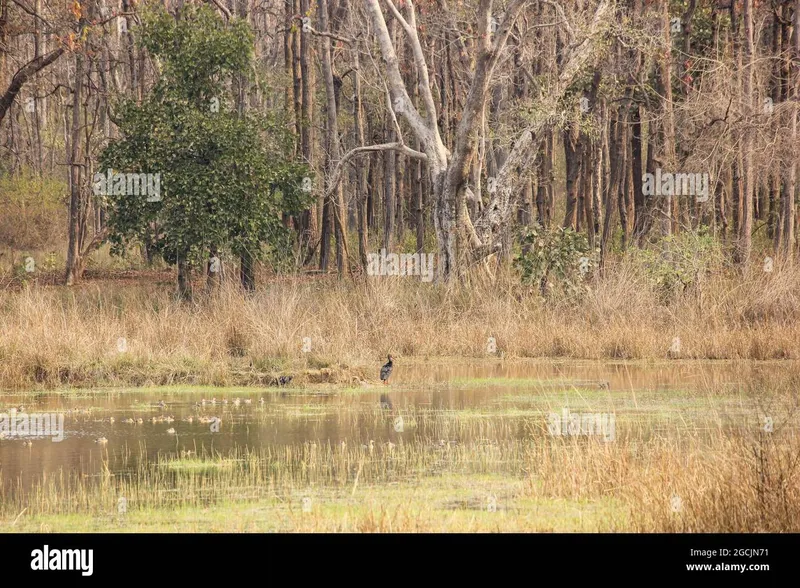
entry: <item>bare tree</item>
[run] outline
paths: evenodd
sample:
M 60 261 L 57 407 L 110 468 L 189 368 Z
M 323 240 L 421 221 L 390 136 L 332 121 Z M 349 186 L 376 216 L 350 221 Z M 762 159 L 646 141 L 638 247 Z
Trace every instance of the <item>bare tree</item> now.
M 439 278 L 446 278 L 463 274 L 470 264 L 498 251 L 501 246 L 501 236 L 513 214 L 523 179 L 533 162 L 531 147 L 553 123 L 558 113 L 558 101 L 577 75 L 597 54 L 595 44 L 607 23 L 612 2 L 603 0 L 599 3 L 582 38 L 571 37 L 556 84 L 545 91 L 539 100 L 541 114 L 517 136 L 514 146 L 497 175 L 494 193 L 481 215 L 473 221 L 466 205 L 466 184 L 472 159 L 476 152 L 480 115 L 489 94 L 493 76 L 517 18 L 528 4 L 529 0 L 512 0 L 501 20 L 492 17 L 493 0 L 481 0 L 477 9 L 477 36 L 474 74 L 460 116 L 451 152 L 444 144 L 438 122 L 436 104 L 432 93 L 428 67 L 418 32 L 415 9 L 411 1 L 405 0 L 405 17 L 391 0 L 384 0 L 389 12 L 400 24 L 411 47 L 422 105 L 421 111 L 414 106 L 399 69 L 397 51 L 389 32 L 379 0 L 367 0 L 384 63 L 393 110 L 405 120 L 420 143 L 430 175 L 434 201 L 433 216 L 439 252 Z M 548 2 L 569 28 L 560 4 Z

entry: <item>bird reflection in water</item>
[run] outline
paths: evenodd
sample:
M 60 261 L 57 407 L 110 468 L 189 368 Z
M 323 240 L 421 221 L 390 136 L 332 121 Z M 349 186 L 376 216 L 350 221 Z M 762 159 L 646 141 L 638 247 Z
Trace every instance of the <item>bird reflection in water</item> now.
M 382 409 L 389 410 L 393 410 L 393 405 L 391 400 L 388 394 L 381 394 L 380 399 L 380 405 Z

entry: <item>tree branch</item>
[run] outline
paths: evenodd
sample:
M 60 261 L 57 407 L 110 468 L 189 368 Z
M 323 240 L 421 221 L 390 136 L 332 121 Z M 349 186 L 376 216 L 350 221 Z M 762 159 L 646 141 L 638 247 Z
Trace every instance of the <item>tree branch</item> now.
M 31 77 L 57 60 L 65 51 L 64 46 L 59 48 L 45 55 L 40 56 L 32 60 L 17 71 L 5 92 L 0 99 L 0 123 L 3 120 L 8 110 L 22 87 Z
M 351 38 L 345 37 L 340 36 L 330 32 L 319 31 L 309 25 L 306 25 L 305 30 L 309 32 L 315 36 L 324 37 L 339 41 L 349 45 L 353 44 L 355 40 Z M 303 16 L 296 16 L 294 20 L 298 20 L 302 22 Z
M 52 30 L 54 30 L 53 26 L 46 19 L 41 16 L 33 9 L 29 7 L 21 0 L 11 0 L 25 12 L 44 23 L 46 25 Z
M 420 40 L 418 35 L 416 23 L 415 10 L 413 3 L 409 0 L 405 0 L 408 6 L 409 20 L 404 19 L 391 0 L 385 0 L 394 16 L 401 24 L 409 38 L 419 79 L 419 89 L 425 106 L 428 124 L 430 126 L 436 125 L 437 117 L 435 104 L 431 88 L 427 66 Z
M 430 129 L 414 106 L 407 92 L 399 69 L 397 56 L 381 9 L 377 0 L 365 0 L 373 14 L 373 19 L 385 66 L 393 105 L 397 105 L 398 98 L 402 104 L 402 113 L 408 121 L 414 131 L 419 137 L 423 137 L 426 142 L 430 140 Z
M 213 4 L 223 13 L 227 20 L 229 20 L 233 17 L 229 9 L 222 4 L 219 0 L 212 0 Z
M 410 148 L 401 142 L 388 143 L 357 147 L 350 150 L 338 161 L 331 175 L 330 182 L 326 190 L 325 198 L 329 197 L 337 187 L 341 179 L 342 171 L 346 163 L 355 156 L 370 152 L 397 151 L 412 158 L 419 159 L 427 161 L 427 155 L 423 153 Z

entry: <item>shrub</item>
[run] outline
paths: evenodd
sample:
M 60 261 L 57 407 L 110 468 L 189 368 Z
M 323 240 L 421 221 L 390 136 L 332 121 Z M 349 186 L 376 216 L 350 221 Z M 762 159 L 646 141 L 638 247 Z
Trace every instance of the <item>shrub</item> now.
M 630 254 L 644 270 L 647 278 L 656 288 L 663 301 L 668 300 L 691 287 L 699 287 L 710 273 L 722 269 L 724 262 L 724 256 L 720 245 L 705 227 L 693 232 L 683 232 L 665 237 L 653 248 L 632 250 Z
M 526 228 L 521 239 L 522 252 L 515 260 L 515 264 L 520 270 L 523 283 L 538 284 L 543 297 L 550 289 L 556 289 L 565 293 L 574 294 L 582 291 L 584 278 L 594 265 L 589 244 L 585 236 L 569 228 L 546 229 L 537 224 Z

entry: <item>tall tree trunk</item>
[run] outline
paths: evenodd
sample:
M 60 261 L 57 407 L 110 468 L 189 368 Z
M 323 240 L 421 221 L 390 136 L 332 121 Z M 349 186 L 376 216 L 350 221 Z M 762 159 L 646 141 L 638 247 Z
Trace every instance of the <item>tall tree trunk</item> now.
M 301 80 L 301 121 L 302 125 L 301 140 L 301 149 L 303 158 L 308 166 L 313 168 L 314 162 L 314 122 L 313 118 L 314 74 L 311 52 L 312 52 L 311 33 L 301 30 L 299 45 L 300 55 L 299 59 Z M 317 204 L 312 204 L 302 215 L 302 233 L 301 248 L 307 248 L 305 263 L 309 263 L 313 255 L 314 247 L 320 237 L 318 208 Z M 299 0 L 301 15 L 310 18 L 310 0 Z
M 544 227 L 548 227 L 551 213 L 553 162 L 553 132 L 546 133 L 541 145 L 540 152 L 539 182 L 537 187 L 536 204 L 538 222 Z
M 790 156 L 792 160 L 788 162 L 787 167 L 786 191 L 783 201 L 781 240 L 781 254 L 785 257 L 790 259 L 794 256 L 795 224 L 796 213 L 795 208 L 795 197 L 797 189 L 798 175 L 800 171 L 800 153 L 797 148 L 798 142 L 798 124 L 800 97 L 800 66 L 795 66 L 793 73 L 793 89 L 794 103 L 790 115 L 790 131 L 791 143 L 795 148 Z M 793 53 L 795 64 L 800 63 L 800 0 L 795 0 L 794 7 L 794 42 Z
M 395 198 L 396 202 L 395 217 L 395 231 L 397 242 L 402 243 L 405 230 L 405 211 L 406 205 L 405 201 L 406 195 L 406 175 L 407 171 L 406 158 L 401 154 L 396 154 L 395 164 L 396 168 Z
M 292 22 L 294 17 L 299 11 L 299 0 L 284 0 L 284 63 L 285 75 L 292 80 L 291 86 L 287 85 L 285 91 L 285 109 L 289 113 L 295 128 L 293 155 L 298 154 L 298 141 L 302 133 L 302 92 L 301 87 L 302 81 L 300 73 L 299 54 L 299 34 Z
M 425 173 L 424 164 L 421 160 L 417 160 L 414 165 L 414 169 L 415 179 L 414 184 L 415 208 L 416 252 L 423 252 L 424 248 L 425 232 L 424 200 L 425 188 L 424 179 L 425 181 Z M 417 148 L 419 151 L 419 144 Z
M 84 212 L 84 207 L 82 185 L 82 169 L 80 159 L 81 106 L 83 95 L 84 58 L 82 50 L 78 49 L 75 53 L 75 79 L 73 97 L 69 158 L 70 190 L 70 198 L 68 236 L 68 245 L 66 265 L 65 285 L 71 286 L 80 281 L 83 271 L 83 260 L 81 254 L 81 249 L 83 244 Z M 83 15 L 78 29 L 83 30 Z
M 609 134 L 610 176 L 610 181 L 605 194 L 605 201 L 604 205 L 605 215 L 601 241 L 600 268 L 602 272 L 609 251 L 612 245 L 611 241 L 613 237 L 613 224 L 616 205 L 625 200 L 620 198 L 626 176 L 627 164 L 627 123 L 625 115 L 627 106 L 621 106 L 611 119 L 611 129 Z M 619 214 L 624 214 L 622 209 Z
M 563 225 L 566 228 L 576 229 L 577 225 L 577 204 L 579 187 L 580 155 L 582 151 L 579 140 L 579 130 L 577 124 L 572 123 L 563 133 L 566 173 L 566 210 Z
M 642 187 L 643 175 L 641 106 L 634 104 L 631 109 L 631 146 L 634 199 L 634 218 L 633 237 L 636 245 L 641 246 L 648 229 L 646 213 L 646 205 Z
M 179 298 L 183 300 L 188 300 L 192 298 L 191 268 L 186 258 L 185 253 L 181 253 L 178 258 L 177 265 L 177 279 L 178 289 L 177 293 Z
M 625 125 L 622 130 L 622 136 L 624 157 L 622 163 L 618 208 L 619 208 L 621 228 L 621 247 L 624 252 L 627 249 L 630 235 L 630 225 L 629 221 L 633 204 L 632 200 L 633 196 L 633 182 L 632 167 L 630 155 L 631 144 L 630 137 L 630 129 L 628 123 L 629 114 L 626 110 L 625 119 Z
M 383 247 L 388 252 L 392 250 L 394 239 L 394 233 L 396 209 L 395 203 L 396 161 L 396 154 L 392 151 L 386 151 L 383 155 L 384 204 L 384 224 Z M 387 116 L 385 132 L 391 143 L 395 140 L 395 134 L 390 121 Z
M 661 129 L 661 141 L 659 159 L 662 167 L 674 174 L 675 156 L 675 133 L 673 109 L 671 37 L 671 29 L 669 11 L 669 2 L 665 0 L 660 0 L 661 22 L 664 49 L 659 60 L 657 85 L 659 93 L 663 98 L 661 102 L 662 120 Z M 671 235 L 673 231 L 673 196 L 669 195 L 659 197 L 659 211 L 661 218 L 661 236 Z
M 743 181 L 743 219 L 737 251 L 739 261 L 745 265 L 749 260 L 752 247 L 754 184 L 753 159 L 753 132 L 745 131 L 742 142 Z M 741 96 L 743 116 L 746 121 L 752 121 L 754 92 L 754 57 L 753 0 L 743 0 L 743 10 L 745 45 L 745 65 L 743 91 Z
M 595 221 L 594 198 L 594 176 L 595 166 L 592 161 L 592 155 L 596 152 L 596 147 L 588 140 L 583 143 L 583 154 L 582 159 L 584 163 L 582 170 L 582 174 L 583 178 L 581 191 L 583 200 L 584 219 L 587 236 L 590 247 L 594 248 L 598 228 Z
M 779 169 L 770 169 L 768 183 L 768 194 L 769 210 L 767 226 L 768 237 L 773 243 L 777 250 L 781 241 L 780 236 L 780 193 L 781 173 Z M 771 44 L 772 55 L 776 57 L 780 55 L 781 48 L 782 14 L 782 5 L 775 4 L 772 11 Z M 770 71 L 769 94 L 773 105 L 777 105 L 780 100 L 780 89 L 781 59 L 775 58 Z
M 43 151 L 42 126 L 46 121 L 43 116 L 41 105 L 37 95 L 33 102 L 34 110 L 34 123 L 36 144 L 34 147 L 36 154 L 36 169 L 40 177 L 43 172 Z M 39 18 L 34 18 L 34 25 L 35 30 L 34 41 L 34 58 L 37 59 L 44 53 L 42 29 L 42 25 Z M 34 10 L 36 14 L 41 14 L 41 0 L 35 0 Z M 36 87 L 40 85 L 37 82 Z
M 251 292 L 255 290 L 255 259 L 253 255 L 249 250 L 246 250 L 240 254 L 240 269 L 239 274 L 241 287 L 247 292 Z
M 325 130 L 326 162 L 326 179 L 331 179 L 333 169 L 340 159 L 340 151 L 338 127 L 337 85 L 342 82 L 333 75 L 331 44 L 330 35 L 326 34 L 322 36 L 322 72 L 326 95 L 326 123 Z M 331 193 L 326 185 L 323 219 L 323 235 L 333 228 L 335 233 L 337 267 L 339 275 L 344 274 L 347 268 L 346 257 L 347 248 L 346 239 L 346 231 L 344 226 L 345 212 L 342 182 L 338 182 Z M 330 34 L 328 5 L 327 0 L 318 0 L 318 15 L 321 31 Z M 327 269 L 328 247 L 323 237 L 320 268 Z M 327 214 L 329 221 L 325 220 Z
M 356 198 L 359 251 L 359 261 L 363 270 L 366 270 L 368 241 L 367 213 L 366 209 L 368 188 L 368 171 L 369 158 L 363 164 L 358 167 L 357 173 Z M 357 146 L 366 146 L 366 141 L 364 131 L 360 73 L 359 56 L 359 48 L 356 44 L 352 49 L 354 71 L 352 75 L 354 90 L 353 111 L 355 142 Z M 352 7 L 350 14 L 352 27 Z

